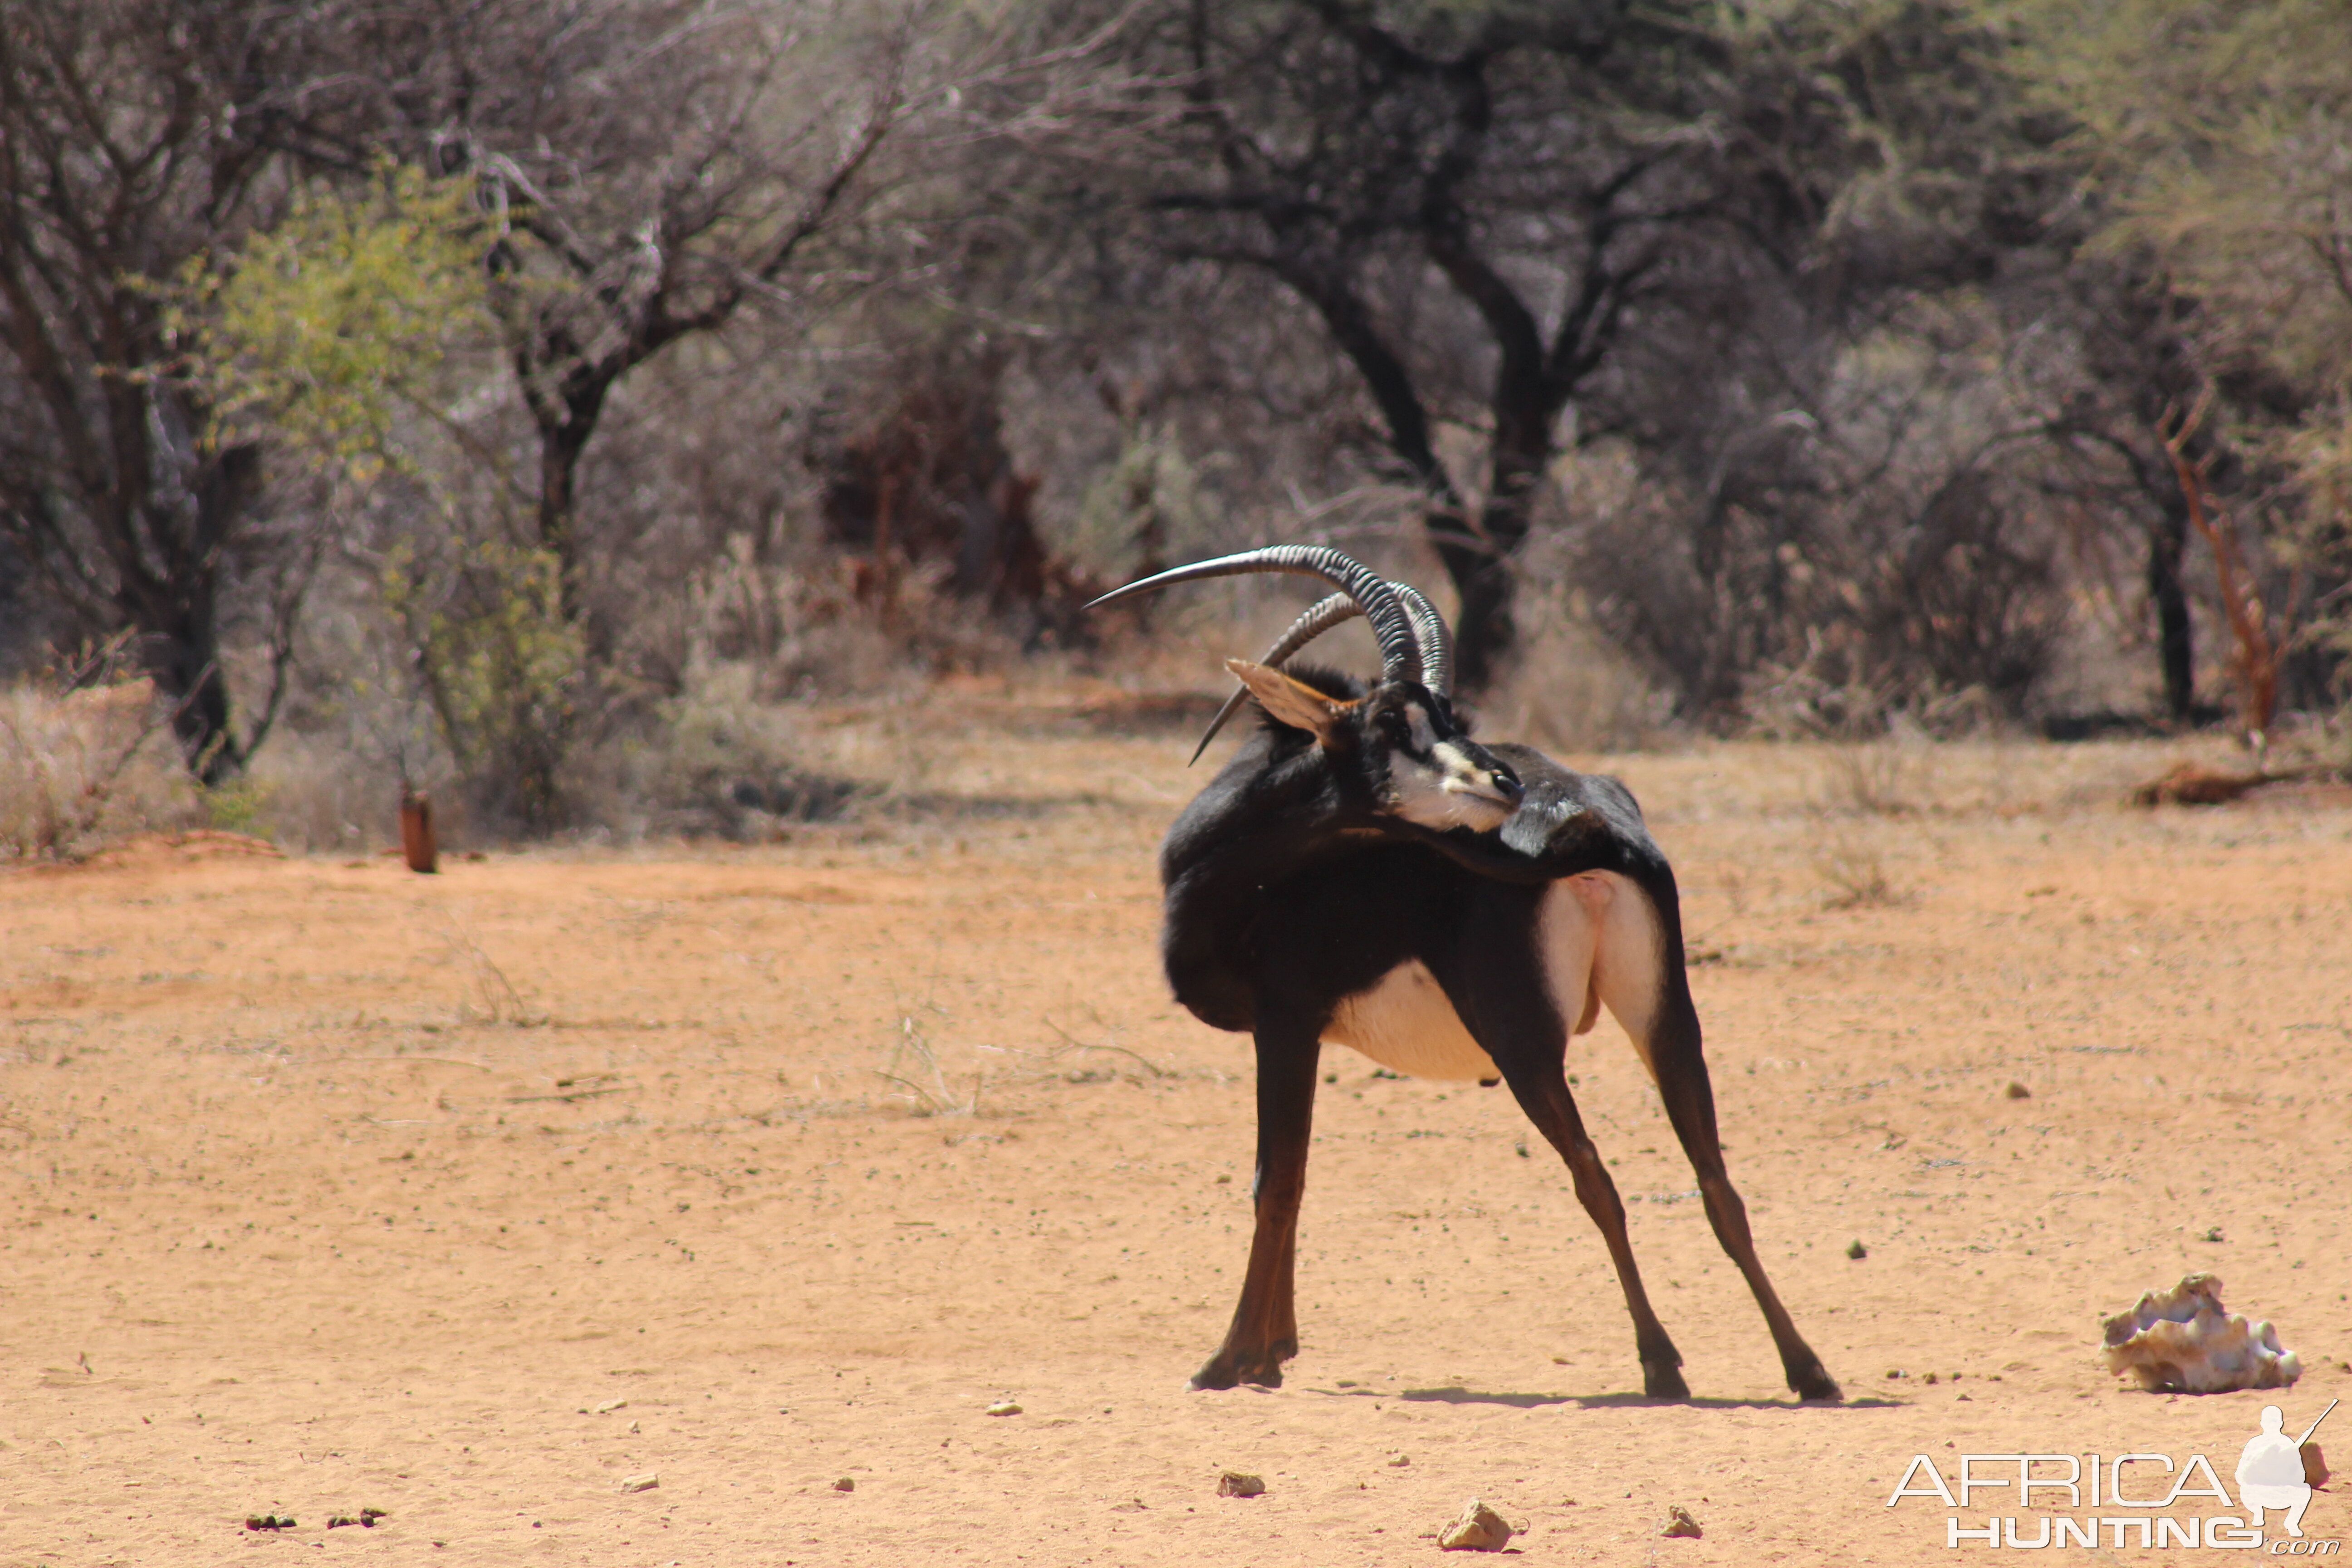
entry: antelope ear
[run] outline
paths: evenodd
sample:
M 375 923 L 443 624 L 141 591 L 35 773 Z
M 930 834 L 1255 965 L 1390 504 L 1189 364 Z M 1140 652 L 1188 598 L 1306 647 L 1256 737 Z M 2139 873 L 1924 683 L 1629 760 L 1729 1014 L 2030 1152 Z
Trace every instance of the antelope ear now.
M 1321 743 L 1329 743 L 1340 721 L 1357 702 L 1335 700 L 1272 668 L 1238 659 L 1227 659 L 1227 668 L 1248 689 L 1265 710 L 1282 723 L 1314 733 Z

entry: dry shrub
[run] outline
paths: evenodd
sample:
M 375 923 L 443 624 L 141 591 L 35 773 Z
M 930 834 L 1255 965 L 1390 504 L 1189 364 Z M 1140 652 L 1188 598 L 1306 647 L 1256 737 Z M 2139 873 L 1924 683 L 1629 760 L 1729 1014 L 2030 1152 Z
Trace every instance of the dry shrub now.
M 150 680 L 137 679 L 58 694 L 26 684 L 0 692 L 0 860 L 71 859 L 133 833 L 200 826 L 206 819 L 200 794 L 172 744 L 167 720 Z
M 1487 739 L 1514 742 L 1556 752 L 1633 751 L 1655 742 L 1670 723 L 1671 700 L 1643 678 L 1637 668 L 1582 619 L 1563 607 L 1545 606 L 1539 618 L 1521 616 L 1526 627 L 1520 649 L 1478 707 L 1480 732 Z
M 845 821 L 877 790 L 827 768 L 814 719 L 806 708 L 761 697 L 760 672 L 749 663 L 732 661 L 692 667 L 681 694 L 660 704 L 647 731 L 608 751 L 577 787 L 592 816 L 621 838 L 716 837 L 740 842 L 773 841 L 798 825 Z
M 1928 770 L 1929 750 L 1923 741 L 1900 734 L 1874 741 L 1833 745 L 1825 749 L 1824 804 L 1829 809 L 1875 816 L 1900 816 L 1917 809 Z
M 1825 906 L 1835 910 L 1886 907 L 1904 902 L 1907 895 L 1889 872 L 1881 851 L 1871 837 L 1853 823 L 1823 823 L 1814 836 L 1814 866 L 1827 890 Z

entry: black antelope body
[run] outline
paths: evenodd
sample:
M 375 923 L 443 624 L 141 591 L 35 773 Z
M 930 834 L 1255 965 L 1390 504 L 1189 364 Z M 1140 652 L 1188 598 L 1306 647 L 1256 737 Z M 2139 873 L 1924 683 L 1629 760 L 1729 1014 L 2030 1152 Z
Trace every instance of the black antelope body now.
M 1431 1079 L 1501 1079 L 1570 1168 L 1578 1197 L 1601 1230 L 1625 1295 L 1649 1395 L 1686 1396 L 1679 1355 L 1649 1304 L 1628 1242 L 1623 1206 L 1564 1079 L 1565 1045 L 1606 1006 L 1631 1037 L 1696 1175 L 1707 1219 L 1760 1305 L 1793 1392 L 1807 1399 L 1836 1400 L 1840 1392 L 1771 1289 L 1724 1164 L 1696 1013 L 1688 989 L 1675 878 L 1629 794 L 1615 779 L 1575 773 L 1527 747 L 1473 742 L 1450 705 L 1451 646 L 1443 621 L 1421 595 L 1328 549 L 1283 545 L 1183 567 L 1126 586 L 1109 598 L 1205 577 L 1272 570 L 1318 576 L 1340 591 L 1303 615 L 1259 664 L 1229 663 L 1267 721 L 1178 818 L 1162 847 L 1165 967 L 1178 1000 L 1208 1025 L 1255 1036 L 1259 1122 L 1253 1242 L 1241 1297 L 1224 1342 L 1191 1380 L 1196 1389 L 1281 1384 L 1281 1363 L 1297 1352 L 1293 1260 L 1321 1044 L 1340 1043 L 1396 1071 Z M 1359 613 L 1370 619 L 1382 652 L 1382 675 L 1367 689 L 1324 673 L 1285 673 L 1284 660 L 1320 632 Z

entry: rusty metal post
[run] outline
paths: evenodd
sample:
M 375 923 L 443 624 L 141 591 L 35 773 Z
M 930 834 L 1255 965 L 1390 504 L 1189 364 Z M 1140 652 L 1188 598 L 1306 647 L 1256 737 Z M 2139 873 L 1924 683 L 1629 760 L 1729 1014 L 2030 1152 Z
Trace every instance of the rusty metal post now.
M 408 869 L 420 874 L 434 874 L 436 870 L 437 853 L 429 795 L 404 785 L 399 808 L 402 848 Z

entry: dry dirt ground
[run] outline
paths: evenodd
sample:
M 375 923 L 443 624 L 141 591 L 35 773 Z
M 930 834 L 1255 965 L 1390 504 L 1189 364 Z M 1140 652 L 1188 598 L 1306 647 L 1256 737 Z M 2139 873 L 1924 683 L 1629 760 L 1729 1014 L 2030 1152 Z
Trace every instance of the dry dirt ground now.
M 2352 805 L 2321 791 L 2147 813 L 2118 798 L 2176 755 L 2158 746 L 1825 750 L 1737 745 L 1616 759 L 1679 868 L 1730 1164 L 1780 1290 L 1849 1394 L 1842 1408 L 1795 1405 L 1640 1069 L 1611 1021 L 1571 1047 L 1580 1099 L 1633 1211 L 1633 1244 L 1696 1397 L 1644 1400 L 1626 1317 L 1593 1227 L 1504 1092 L 1381 1078 L 1349 1051 L 1329 1051 L 1300 1246 L 1302 1351 L 1281 1391 L 1184 1392 L 1228 1315 L 1245 1250 L 1253 1118 L 1248 1047 L 1174 1009 L 1156 971 L 1153 845 L 1187 788 L 1185 732 L 1108 735 L 1050 715 L 971 714 L 927 741 L 924 809 L 768 847 L 497 854 L 422 879 L 389 861 L 282 860 L 225 839 L 144 844 L 79 867 L 0 875 L 0 1564 L 194 1564 L 303 1555 L 422 1563 L 1406 1563 L 1441 1561 L 1433 1533 L 1475 1495 L 1519 1524 L 1527 1561 L 1637 1563 L 1950 1562 L 1939 1502 L 1885 1503 L 1914 1453 L 2207 1453 L 2226 1479 L 2266 1396 L 2126 1394 L 2096 1359 L 2100 1318 L 2196 1268 L 2221 1275 L 2231 1307 L 2273 1320 L 2310 1370 L 2283 1402 L 2295 1428 L 2352 1384 L 2346 1191 L 2352 1190 Z M 2315 1538 L 2352 1536 L 2341 1489 L 2311 1508 Z M 1219 1498 L 1223 1468 L 1263 1475 L 1264 1497 Z M 1658 1539 L 1667 1505 L 1687 1507 L 1705 1537 Z M 376 1529 L 325 1527 L 366 1506 L 389 1514 Z

